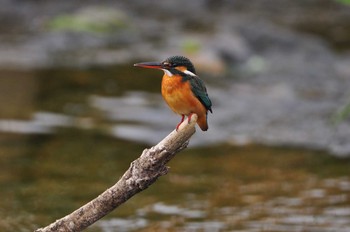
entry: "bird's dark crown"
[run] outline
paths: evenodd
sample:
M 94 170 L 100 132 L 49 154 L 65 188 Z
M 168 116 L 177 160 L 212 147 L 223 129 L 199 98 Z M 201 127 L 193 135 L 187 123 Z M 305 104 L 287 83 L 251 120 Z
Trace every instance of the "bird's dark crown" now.
M 186 67 L 188 71 L 193 72 L 191 73 L 196 74 L 196 72 L 194 66 L 191 61 L 187 58 L 183 56 L 173 56 L 166 59 L 166 60 L 162 62 L 163 67 L 167 69 L 169 69 L 177 67 L 182 66 Z

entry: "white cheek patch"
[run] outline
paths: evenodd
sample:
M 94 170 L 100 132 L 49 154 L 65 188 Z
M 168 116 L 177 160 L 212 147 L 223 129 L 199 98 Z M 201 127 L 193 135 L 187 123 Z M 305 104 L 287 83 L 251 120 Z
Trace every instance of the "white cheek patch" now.
M 174 75 L 170 72 L 170 71 L 166 69 L 162 69 L 166 75 L 170 77 Z
M 188 70 L 185 70 L 184 73 L 188 75 L 194 76 L 198 76 L 197 75 Z

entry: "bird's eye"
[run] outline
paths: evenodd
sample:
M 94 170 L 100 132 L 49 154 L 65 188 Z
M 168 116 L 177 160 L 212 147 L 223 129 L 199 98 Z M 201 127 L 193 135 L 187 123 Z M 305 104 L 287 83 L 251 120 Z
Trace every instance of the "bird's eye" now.
M 171 63 L 167 62 L 163 62 L 163 66 L 168 67 L 172 67 Z

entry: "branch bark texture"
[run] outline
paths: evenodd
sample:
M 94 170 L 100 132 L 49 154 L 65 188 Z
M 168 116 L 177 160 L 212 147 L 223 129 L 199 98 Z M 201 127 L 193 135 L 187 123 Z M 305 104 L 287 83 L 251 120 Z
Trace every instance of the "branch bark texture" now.
M 139 192 L 147 188 L 156 181 L 159 177 L 168 173 L 168 168 L 166 165 L 177 153 L 187 147 L 190 138 L 195 132 L 195 126 L 197 119 L 197 115 L 193 114 L 189 123 L 185 120 L 180 126 L 178 130 L 172 132 L 159 143 L 155 146 L 149 149 L 145 149 L 139 158 L 133 161 L 128 169 L 115 185 L 111 187 L 94 199 L 70 214 L 43 228 L 39 228 L 34 232 L 72 232 L 81 231 L 100 219 Z

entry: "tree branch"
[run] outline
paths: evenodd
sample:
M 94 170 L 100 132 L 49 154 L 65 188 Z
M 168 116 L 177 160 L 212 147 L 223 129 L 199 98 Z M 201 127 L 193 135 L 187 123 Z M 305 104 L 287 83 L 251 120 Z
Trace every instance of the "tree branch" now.
M 140 157 L 132 162 L 129 168 L 115 185 L 111 187 L 94 199 L 70 214 L 43 228 L 38 229 L 34 232 L 72 232 L 81 231 L 100 219 L 139 192 L 147 188 L 157 180 L 157 178 L 168 173 L 168 167 L 165 166 L 177 153 L 186 148 L 192 135 L 195 133 L 195 126 L 197 119 L 197 115 L 193 114 L 189 123 L 185 120 L 180 126 L 178 131 L 173 131 L 157 145 L 149 149 L 145 149 L 142 153 Z

